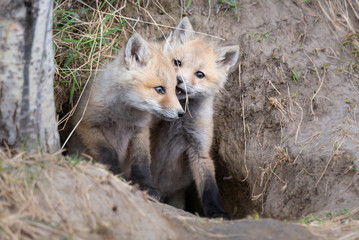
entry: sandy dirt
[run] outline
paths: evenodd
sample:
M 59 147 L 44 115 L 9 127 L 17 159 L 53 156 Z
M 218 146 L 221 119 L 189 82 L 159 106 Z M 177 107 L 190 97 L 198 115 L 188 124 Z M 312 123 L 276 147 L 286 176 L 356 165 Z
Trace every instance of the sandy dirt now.
M 113 176 L 101 166 L 85 162 L 69 162 L 58 156 L 43 154 L 29 156 L 24 152 L 15 154 L 9 157 L 7 152 L 0 150 L 0 162 L 2 167 L 0 182 L 0 205 L 1 209 L 0 226 L 0 239 L 7 239 L 169 239 L 242 239 L 246 240 L 257 239 L 302 239 L 303 235 L 307 239 L 317 239 L 317 237 L 307 229 L 299 224 L 282 222 L 274 220 L 251 220 L 229 221 L 204 219 L 161 203 L 149 198 L 147 194 Z

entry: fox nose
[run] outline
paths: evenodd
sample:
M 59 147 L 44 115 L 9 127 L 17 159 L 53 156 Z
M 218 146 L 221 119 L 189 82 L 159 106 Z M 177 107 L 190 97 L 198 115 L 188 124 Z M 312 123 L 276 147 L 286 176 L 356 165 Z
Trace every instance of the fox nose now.
M 181 76 L 177 76 L 177 84 L 182 84 L 183 82 L 183 78 Z
M 181 109 L 178 113 L 178 117 L 182 117 L 184 115 L 184 111 L 182 110 Z

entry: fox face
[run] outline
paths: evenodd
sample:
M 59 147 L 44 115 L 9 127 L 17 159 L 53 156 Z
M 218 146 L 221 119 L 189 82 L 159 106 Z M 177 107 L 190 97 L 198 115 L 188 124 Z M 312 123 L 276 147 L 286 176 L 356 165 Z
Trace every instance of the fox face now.
M 239 54 L 239 46 L 229 46 L 216 49 L 202 40 L 194 36 L 192 26 L 187 18 L 184 18 L 179 24 L 172 37 L 165 43 L 165 51 L 175 68 L 177 82 L 176 93 L 179 99 L 192 98 L 208 95 L 214 95 L 224 84 L 229 70 L 237 61 Z
M 126 46 L 124 54 L 125 67 L 127 68 L 127 81 L 125 81 L 126 86 L 121 89 L 126 89 L 125 94 L 127 98 L 127 104 L 132 106 L 135 108 L 148 112 L 160 118 L 167 120 L 172 120 L 177 119 L 185 113 L 176 96 L 176 74 L 167 56 L 165 56 L 162 50 L 159 46 L 149 44 L 142 39 L 138 34 L 134 34 L 129 40 Z

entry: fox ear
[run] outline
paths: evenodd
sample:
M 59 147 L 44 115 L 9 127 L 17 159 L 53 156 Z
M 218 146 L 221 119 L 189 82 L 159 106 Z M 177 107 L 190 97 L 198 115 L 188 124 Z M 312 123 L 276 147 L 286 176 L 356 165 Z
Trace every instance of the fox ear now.
M 176 40 L 180 40 L 182 44 L 183 43 L 189 40 L 194 39 L 195 35 L 193 31 L 193 28 L 188 18 L 186 17 L 179 22 L 179 23 L 176 29 L 173 34 L 173 39 Z
M 239 56 L 239 46 L 237 45 L 233 45 L 235 46 L 230 46 L 222 47 L 220 48 L 216 51 L 218 55 L 217 59 L 217 63 L 221 64 L 226 68 L 226 72 L 227 71 L 237 63 Z
M 139 64 L 142 65 L 146 65 L 149 60 L 150 60 L 151 56 L 151 51 L 147 43 L 139 34 L 135 33 L 128 41 L 126 45 L 124 55 L 126 63 L 130 63 L 131 61 L 135 61 Z

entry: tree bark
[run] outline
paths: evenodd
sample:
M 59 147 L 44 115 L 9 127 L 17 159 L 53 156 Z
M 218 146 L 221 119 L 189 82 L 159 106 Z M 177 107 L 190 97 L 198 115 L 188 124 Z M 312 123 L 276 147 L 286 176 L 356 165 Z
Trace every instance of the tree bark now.
M 52 42 L 52 12 L 53 0 L 2 0 L 0 3 L 0 140 L 2 144 L 5 141 L 8 145 L 16 147 L 23 146 L 32 151 L 42 150 L 49 152 L 53 152 L 59 149 L 59 138 L 57 130 L 57 124 L 55 116 L 55 109 L 53 91 L 53 80 L 54 68 Z

